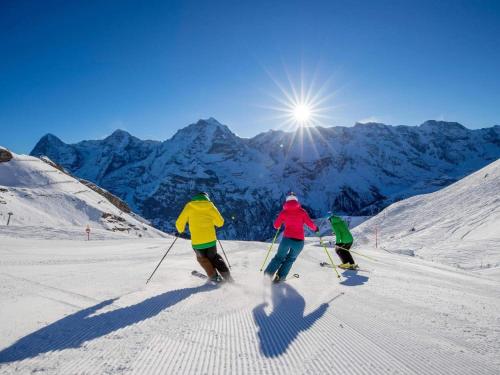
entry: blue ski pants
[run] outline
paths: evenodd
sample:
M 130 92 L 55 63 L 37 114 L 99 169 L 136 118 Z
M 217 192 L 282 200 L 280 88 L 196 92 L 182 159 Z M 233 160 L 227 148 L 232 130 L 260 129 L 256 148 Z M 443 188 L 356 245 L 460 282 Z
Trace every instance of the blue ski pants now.
M 297 240 L 284 237 L 280 244 L 277 252 L 265 270 L 265 273 L 272 276 L 276 273 L 280 279 L 285 279 L 289 272 L 294 262 L 302 250 L 304 246 L 304 240 Z

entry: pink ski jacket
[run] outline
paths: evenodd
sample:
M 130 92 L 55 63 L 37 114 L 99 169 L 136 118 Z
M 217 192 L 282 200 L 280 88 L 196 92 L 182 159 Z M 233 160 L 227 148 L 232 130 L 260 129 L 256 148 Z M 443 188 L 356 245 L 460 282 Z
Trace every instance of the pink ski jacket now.
M 282 210 L 273 224 L 276 230 L 283 224 L 285 225 L 284 237 L 301 240 L 304 240 L 304 224 L 308 226 L 312 231 L 317 231 L 318 229 L 307 213 L 297 201 L 292 200 L 285 203 Z

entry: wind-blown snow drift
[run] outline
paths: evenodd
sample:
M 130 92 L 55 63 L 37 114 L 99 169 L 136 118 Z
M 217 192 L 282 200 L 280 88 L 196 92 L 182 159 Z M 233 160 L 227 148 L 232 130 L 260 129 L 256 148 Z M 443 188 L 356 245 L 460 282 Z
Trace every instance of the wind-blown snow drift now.
M 441 190 L 430 194 L 416 196 L 393 204 L 373 218 L 365 222 L 355 229 L 356 235 L 360 237 L 362 242 L 373 241 L 375 236 L 375 228 L 378 228 L 382 247 L 389 251 L 419 256 L 423 258 L 467 269 L 480 269 L 498 267 L 500 262 L 500 159 L 484 168 Z
M 13 157 L 10 161 L 0 163 L 0 234 L 7 235 L 13 231 L 18 236 L 53 238 L 79 236 L 84 236 L 86 226 L 90 225 L 93 238 L 130 236 L 137 237 L 161 237 L 166 235 L 148 225 L 145 220 L 136 215 L 123 212 L 104 197 L 69 175 L 39 159 L 34 157 L 12 153 Z M 5 226 L 9 219 L 9 213 L 12 213 L 9 226 Z

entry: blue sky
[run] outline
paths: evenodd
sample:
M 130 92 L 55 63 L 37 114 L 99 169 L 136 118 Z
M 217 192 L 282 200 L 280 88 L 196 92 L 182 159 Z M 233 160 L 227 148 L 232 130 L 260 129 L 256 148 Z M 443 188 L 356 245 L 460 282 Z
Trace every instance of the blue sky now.
M 280 105 L 276 99 L 283 96 L 275 82 L 288 87 L 287 76 L 298 86 L 301 76 L 307 84 L 316 76 L 316 90 L 325 83 L 323 95 L 329 96 L 326 126 L 340 125 L 351 126 L 357 121 L 373 120 L 393 124 L 417 125 L 428 119 L 458 121 L 472 129 L 500 124 L 500 1 L 334 1 L 126 1 L 5 1 L 0 2 L 0 143 L 18 152 L 29 152 L 40 137 L 49 131 L 67 142 L 104 137 L 119 127 L 141 138 L 166 140 L 178 129 L 201 118 L 215 117 L 241 136 L 252 136 L 283 124 L 274 118 L 277 112 L 266 107 Z

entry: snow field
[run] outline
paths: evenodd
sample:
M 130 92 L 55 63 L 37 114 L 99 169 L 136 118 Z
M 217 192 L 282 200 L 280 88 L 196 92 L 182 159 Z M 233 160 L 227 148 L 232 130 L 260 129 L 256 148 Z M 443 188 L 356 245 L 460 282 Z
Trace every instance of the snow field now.
M 374 217 L 364 222 L 354 230 L 354 235 L 362 244 L 375 244 L 375 230 L 379 231 L 379 240 L 382 248 L 390 252 L 417 256 L 425 259 L 476 272 L 486 272 L 491 275 L 497 275 L 500 261 L 500 159 L 484 168 L 445 188 L 434 193 L 416 196 L 393 204 Z
M 98 238 L 155 237 L 165 237 L 165 234 L 144 223 L 143 219 L 133 214 L 127 214 L 112 204 L 104 197 L 86 186 L 79 181 L 37 158 L 24 155 L 13 154 L 14 158 L 10 162 L 0 163 L 0 236 L 18 236 L 36 238 L 60 238 L 69 233 L 78 233 L 77 238 L 85 234 L 86 225 L 90 225 L 91 235 L 96 234 Z M 9 212 L 13 213 L 7 226 Z M 65 237 L 71 238 L 72 234 Z M 8 227 L 17 227 L 12 229 Z
M 364 247 L 354 249 L 377 260 L 355 257 L 365 271 L 356 273 L 346 270 L 340 284 L 332 269 L 319 267 L 319 261 L 326 261 L 326 255 L 315 239 L 308 239 L 304 250 L 291 271 L 301 277 L 279 285 L 267 285 L 258 270 L 270 244 L 254 242 L 222 241 L 238 284 L 213 287 L 190 275 L 190 270 L 199 269 L 188 241 L 179 239 L 147 287 L 145 282 L 171 241 L 153 239 L 89 241 L 13 239 L 5 237 L 0 241 L 0 374 L 41 372 L 60 374 L 132 373 L 137 374 L 405 374 L 496 374 L 499 370 L 500 331 L 498 289 L 499 281 L 434 263 Z

